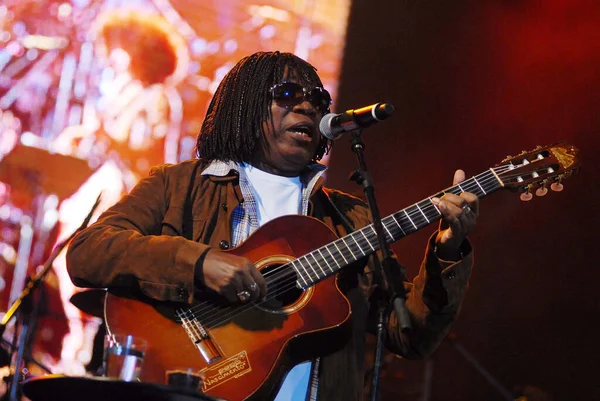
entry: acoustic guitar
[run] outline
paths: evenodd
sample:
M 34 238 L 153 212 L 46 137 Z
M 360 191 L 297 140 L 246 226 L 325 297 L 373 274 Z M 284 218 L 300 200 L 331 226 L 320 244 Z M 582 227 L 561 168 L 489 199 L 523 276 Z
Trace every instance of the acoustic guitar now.
M 165 385 L 167 372 L 183 368 L 192 368 L 203 376 L 202 391 L 208 395 L 232 401 L 269 399 L 275 395 L 284 376 L 294 364 L 320 354 L 333 344 L 342 345 L 351 313 L 349 302 L 339 289 L 336 278 L 339 270 L 375 252 L 379 248 L 375 230 L 371 224 L 339 239 L 322 221 L 306 216 L 285 216 L 271 221 L 252 234 L 242 245 L 227 251 L 250 259 L 262 273 L 268 285 L 266 299 L 244 304 L 230 304 L 216 296 L 185 307 L 108 293 L 105 304 L 105 316 L 108 333 L 129 334 L 147 339 L 149 345 L 145 356 L 140 380 Z M 382 219 L 386 240 L 390 243 L 413 233 L 441 218 L 441 212 L 430 199 L 448 193 L 472 192 L 481 198 L 499 189 L 513 189 L 522 193 L 520 198 L 527 200 L 534 192 L 542 196 L 550 189 L 562 191 L 562 180 L 578 169 L 577 148 L 559 143 L 507 158 L 498 165 Z

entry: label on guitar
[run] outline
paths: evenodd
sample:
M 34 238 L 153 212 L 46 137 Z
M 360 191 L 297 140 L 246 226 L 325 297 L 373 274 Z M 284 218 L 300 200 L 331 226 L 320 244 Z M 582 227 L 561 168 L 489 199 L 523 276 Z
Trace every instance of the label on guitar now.
M 209 366 L 201 371 L 205 376 L 202 385 L 203 392 L 208 392 L 218 386 L 230 380 L 241 376 L 252 371 L 251 366 L 246 351 L 243 351 L 235 355 L 214 366 Z

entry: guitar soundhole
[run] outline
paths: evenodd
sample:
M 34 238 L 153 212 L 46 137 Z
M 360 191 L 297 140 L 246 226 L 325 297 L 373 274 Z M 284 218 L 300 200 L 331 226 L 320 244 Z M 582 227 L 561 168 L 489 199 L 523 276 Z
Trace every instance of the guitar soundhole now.
M 268 285 L 267 300 L 261 303 L 261 308 L 275 312 L 285 309 L 298 303 L 304 292 L 296 286 L 297 277 L 293 269 L 288 266 L 286 272 L 282 273 L 280 264 L 275 264 L 263 268 L 261 272 L 267 281 Z

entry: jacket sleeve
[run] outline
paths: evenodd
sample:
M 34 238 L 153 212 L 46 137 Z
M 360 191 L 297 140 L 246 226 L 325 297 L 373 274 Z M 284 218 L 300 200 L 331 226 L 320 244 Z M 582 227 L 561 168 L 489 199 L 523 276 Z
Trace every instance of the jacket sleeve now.
M 433 352 L 448 333 L 460 310 L 470 275 L 473 263 L 473 253 L 469 243 L 466 239 L 461 248 L 462 259 L 456 262 L 440 260 L 435 253 L 435 245 L 436 232 L 430 238 L 419 273 L 411 283 L 404 283 L 407 294 L 406 305 L 411 317 L 412 329 L 409 334 L 404 334 L 400 329 L 396 312 L 391 312 L 388 327 L 388 340 L 387 347 L 392 351 L 409 359 L 423 358 Z
M 410 282 L 404 282 L 407 297 L 406 306 L 411 319 L 412 329 L 410 335 L 401 332 L 396 314 L 392 312 L 389 319 L 387 341 L 386 345 L 391 351 L 408 359 L 422 358 L 434 351 L 449 331 L 460 310 L 470 275 L 473 262 L 473 252 L 467 239 L 461 246 L 462 260 L 455 262 L 445 261 L 438 258 L 435 253 L 435 240 L 437 233 L 436 231 L 429 240 L 418 275 Z M 354 224 L 355 229 L 371 224 L 372 220 L 367 207 L 362 200 L 337 192 L 329 193 L 342 211 Z M 364 295 L 368 298 L 374 294 L 373 272 L 375 258 L 371 257 L 368 264 L 359 280 Z M 377 316 L 370 316 L 368 321 L 372 324 L 377 321 Z M 393 258 L 394 263 L 398 263 L 395 254 Z M 376 308 L 371 308 L 371 313 L 376 312 Z M 375 254 L 380 258 L 381 252 Z
M 81 287 L 138 289 L 145 295 L 158 300 L 192 302 L 194 294 L 194 267 L 201 255 L 209 249 L 207 245 L 188 240 L 180 236 L 170 235 L 161 235 L 164 218 L 169 208 L 164 167 L 158 167 L 149 177 L 142 180 L 116 204 L 103 213 L 95 223 L 81 232 L 72 240 L 67 253 L 67 269 L 74 284 Z

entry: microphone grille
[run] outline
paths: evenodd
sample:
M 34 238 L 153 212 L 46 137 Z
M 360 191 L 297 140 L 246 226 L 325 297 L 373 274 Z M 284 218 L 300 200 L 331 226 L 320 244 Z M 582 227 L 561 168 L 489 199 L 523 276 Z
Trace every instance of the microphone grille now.
M 338 139 L 341 134 L 334 134 L 333 129 L 331 125 L 332 121 L 337 115 L 334 113 L 329 113 L 324 116 L 321 120 L 319 125 L 319 129 L 322 135 L 331 140 Z

